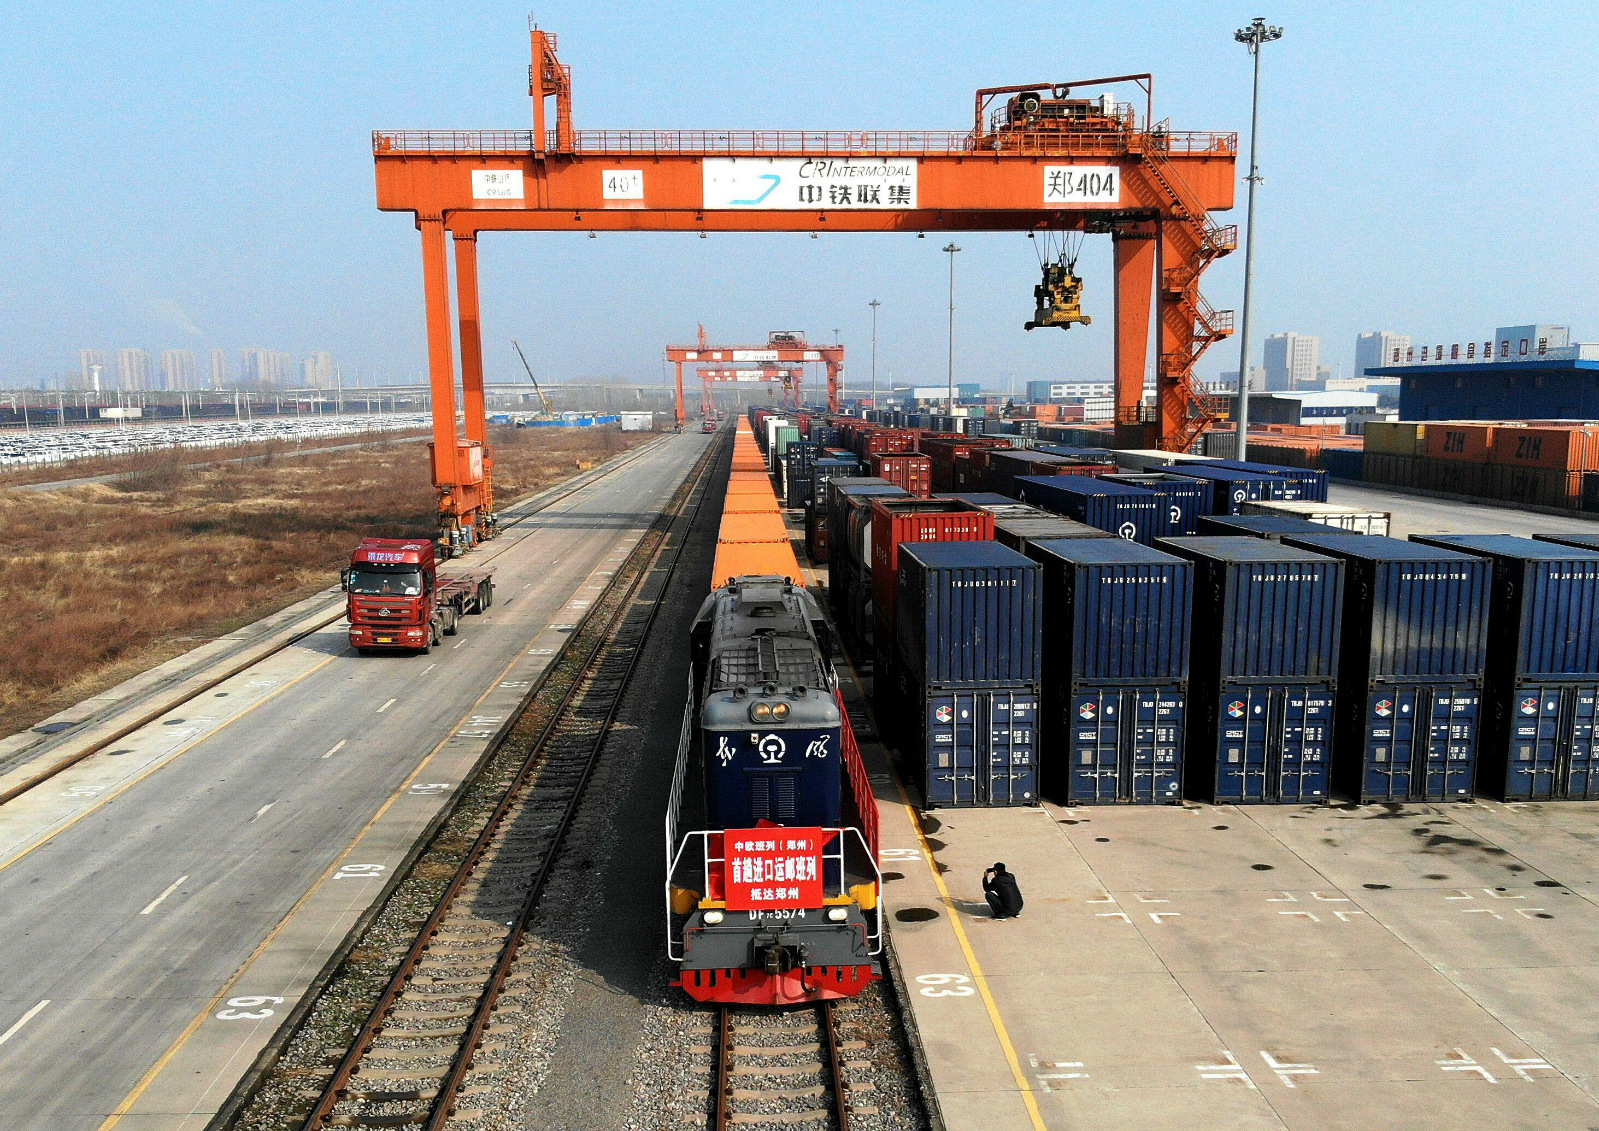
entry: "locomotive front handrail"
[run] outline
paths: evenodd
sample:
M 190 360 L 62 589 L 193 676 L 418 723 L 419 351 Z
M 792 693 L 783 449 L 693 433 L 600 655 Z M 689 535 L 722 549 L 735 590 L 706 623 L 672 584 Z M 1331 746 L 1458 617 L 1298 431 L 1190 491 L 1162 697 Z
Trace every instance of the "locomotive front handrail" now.
M 691 669 L 688 679 L 688 692 L 681 726 L 680 737 L 665 818 L 665 848 L 668 884 L 674 868 L 674 847 L 677 843 L 677 826 L 680 815 L 683 789 L 686 779 L 687 765 L 692 742 L 694 707 L 694 694 L 693 673 Z

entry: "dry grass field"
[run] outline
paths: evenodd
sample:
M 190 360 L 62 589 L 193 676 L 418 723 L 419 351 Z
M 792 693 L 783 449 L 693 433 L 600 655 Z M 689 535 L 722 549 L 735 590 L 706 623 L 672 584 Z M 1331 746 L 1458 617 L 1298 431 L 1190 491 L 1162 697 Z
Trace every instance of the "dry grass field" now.
M 10 734 L 131 675 L 326 587 L 362 536 L 425 536 L 434 532 L 433 497 L 424 444 L 393 444 L 279 459 L 268 451 L 256 462 L 190 467 L 196 453 L 177 451 L 137 457 L 127 479 L 46 492 L 0 491 L 0 598 L 8 610 L 6 631 L 0 635 L 0 734 Z M 651 438 L 608 429 L 496 429 L 492 433 L 497 498 L 502 507 Z

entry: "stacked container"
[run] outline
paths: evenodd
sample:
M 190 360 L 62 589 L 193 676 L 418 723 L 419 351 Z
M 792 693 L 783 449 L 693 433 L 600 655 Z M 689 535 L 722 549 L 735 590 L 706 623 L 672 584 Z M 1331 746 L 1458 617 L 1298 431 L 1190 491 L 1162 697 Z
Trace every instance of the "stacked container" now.
M 1037 799 L 1038 709 L 1038 653 L 1040 640 L 1039 565 L 995 542 L 935 542 L 901 546 L 895 637 L 900 705 L 900 750 L 916 771 L 927 807 L 1030 804 Z
M 1596 705 L 1599 701 L 1599 633 L 1593 629 L 1599 612 L 1599 551 L 1506 535 L 1436 535 L 1412 539 L 1422 544 L 1461 551 L 1490 559 L 1493 570 L 1477 792 L 1507 800 L 1599 799 L 1599 761 L 1595 747 Z
M 828 508 L 827 483 L 834 478 L 859 478 L 859 466 L 854 457 L 840 458 L 827 455 L 824 450 L 823 455 L 814 462 L 811 473 L 812 487 L 806 509 L 806 538 L 807 552 L 813 563 L 826 563 L 828 559 Z
M 1162 496 L 1165 501 L 1166 521 L 1160 536 L 1179 536 L 1197 534 L 1199 517 L 1213 513 L 1214 482 L 1183 476 L 1157 472 L 1144 473 L 1121 473 L 1103 476 L 1105 481 L 1138 487 Z
M 858 556 L 848 553 L 846 520 L 850 502 L 877 497 L 909 498 L 901 488 L 875 477 L 859 477 L 847 479 L 832 478 L 827 485 L 827 508 L 826 533 L 829 565 L 828 594 L 835 621 L 843 630 L 848 618 L 848 599 L 854 585 L 853 576 Z
M 984 487 L 989 491 L 1015 497 L 1014 481 L 1021 476 L 1052 476 L 1061 473 L 1062 469 L 1077 466 L 1086 466 L 1062 456 L 1021 449 L 998 449 L 983 453 L 981 459 L 975 451 L 971 456 L 974 473 L 983 464 Z
M 1391 512 L 1312 501 L 1285 501 L 1246 502 L 1242 508 L 1241 515 L 1285 515 L 1302 519 L 1309 522 L 1355 533 L 1383 536 L 1390 535 Z
M 1168 519 L 1167 505 L 1163 497 L 1141 488 L 1080 476 L 1023 476 L 1014 481 L 1018 499 L 1114 534 L 1118 537 L 1148 545 L 1164 532 Z
M 820 445 L 814 441 L 802 440 L 792 440 L 789 444 L 782 458 L 781 494 L 785 508 L 797 509 L 805 506 L 809 500 L 812 487 L 811 472 L 819 453 Z
M 1049 454 L 1059 455 L 1077 462 L 1102 464 L 1114 467 L 1116 462 L 1114 449 L 1098 447 L 1084 447 L 1065 444 L 1048 443 L 1035 445 L 1035 450 Z
M 1335 558 L 1257 538 L 1200 536 L 1160 540 L 1157 547 L 1195 563 L 1187 743 L 1184 775 L 1186 796 L 1222 803 L 1321 802 L 1327 798 L 1343 594 L 1343 563 Z
M 1446 801 L 1469 799 L 1473 791 L 1488 629 L 1489 560 L 1456 551 L 1384 537 L 1351 537 L 1333 532 L 1292 537 L 1284 543 L 1344 560 L 1346 573 L 1332 784 L 1345 797 L 1364 802 Z
M 1062 516 L 1039 510 L 1034 514 L 995 513 L 993 539 L 1009 548 L 1025 554 L 1030 543 L 1042 540 L 1089 538 L 1120 541 L 1108 532 Z M 1030 512 L 1037 508 L 1027 507 Z
M 916 453 L 903 452 L 877 454 L 870 457 L 871 474 L 896 484 L 912 495 L 926 499 L 932 494 L 931 462 L 928 456 Z
M 1359 532 L 1325 526 L 1289 514 L 1257 514 L 1253 515 L 1223 515 L 1201 516 L 1198 523 L 1198 533 L 1202 535 L 1225 536 L 1249 536 L 1277 541 L 1285 537 L 1314 535 L 1327 533 L 1353 535 Z
M 1321 469 L 1225 459 L 1215 461 L 1212 466 L 1265 475 L 1285 480 L 1297 486 L 1297 494 L 1284 494 L 1284 499 L 1299 499 L 1316 502 L 1327 502 L 1327 473 Z
M 1244 502 L 1274 499 L 1296 499 L 1300 497 L 1299 485 L 1274 476 L 1205 464 L 1182 463 L 1171 468 L 1172 473 L 1209 481 L 1213 484 L 1213 514 L 1240 514 Z
M 918 440 L 918 450 L 929 457 L 932 489 L 936 491 L 947 491 L 955 488 L 955 462 L 957 458 L 964 458 L 974 449 L 980 447 L 990 448 L 1006 446 L 1006 441 L 997 437 L 980 436 L 955 439 L 924 436 Z
M 1186 560 L 1122 539 L 1100 538 L 1033 542 L 1025 552 L 1042 566 L 1041 728 L 1042 732 L 1041 787 L 1046 795 L 1067 804 L 1118 802 L 1175 802 L 1181 799 L 1193 570 Z

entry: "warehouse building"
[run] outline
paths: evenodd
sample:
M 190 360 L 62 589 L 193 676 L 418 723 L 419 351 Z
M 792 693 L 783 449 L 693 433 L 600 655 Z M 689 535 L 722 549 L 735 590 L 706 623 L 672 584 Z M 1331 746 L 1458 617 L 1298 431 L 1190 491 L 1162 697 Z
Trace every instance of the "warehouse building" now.
M 1410 420 L 1475 419 L 1492 420 L 1599 419 L 1599 343 L 1569 343 L 1569 331 L 1563 326 L 1537 324 L 1499 328 L 1490 341 L 1420 347 L 1420 357 L 1410 363 L 1368 369 L 1368 376 L 1400 379 L 1400 419 Z

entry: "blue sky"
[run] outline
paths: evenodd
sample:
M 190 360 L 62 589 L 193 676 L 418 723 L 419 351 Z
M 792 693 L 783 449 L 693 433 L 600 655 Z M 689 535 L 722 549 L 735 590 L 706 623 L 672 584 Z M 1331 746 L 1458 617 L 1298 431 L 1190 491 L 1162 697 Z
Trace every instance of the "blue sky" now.
M 574 70 L 578 127 L 964 128 L 976 86 L 1149 70 L 1157 75 L 1157 111 L 1177 128 L 1248 129 L 1248 55 L 1231 34 L 1258 12 L 1287 29 L 1265 58 L 1255 325 L 1261 334 L 1291 329 L 1322 335 L 1324 361 L 1349 365 L 1357 331 L 1389 327 L 1433 343 L 1483 339 L 1499 323 L 1566 321 L 1580 339 L 1599 337 L 1593 269 L 1599 261 L 1599 166 L 1593 157 L 1599 18 L 1590 4 L 1033 4 L 899 3 L 725 4 L 544 3 L 535 12 Z M 418 240 L 406 217 L 374 209 L 369 134 L 372 127 L 526 127 L 527 8 L 511 3 L 40 4 L 11 8 L 0 56 L 0 382 L 12 384 L 75 370 L 78 347 L 330 349 L 349 371 L 407 379 L 423 367 Z M 661 376 L 660 348 L 704 323 L 724 341 L 793 327 L 858 348 L 850 370 L 864 380 L 870 298 L 880 298 L 879 375 L 943 379 L 946 265 L 937 241 L 904 236 L 604 236 L 594 239 L 519 234 L 482 240 L 485 345 L 490 376 L 514 376 L 513 335 L 548 377 Z M 1093 327 L 1025 334 L 1037 259 L 1022 235 L 959 236 L 958 375 L 1003 389 L 1006 380 L 1108 374 L 1112 323 L 1108 237 L 1089 238 L 1081 262 Z M 1218 308 L 1240 304 L 1242 254 L 1212 267 L 1204 291 Z M 1201 374 L 1237 367 L 1235 340 L 1210 351 Z

